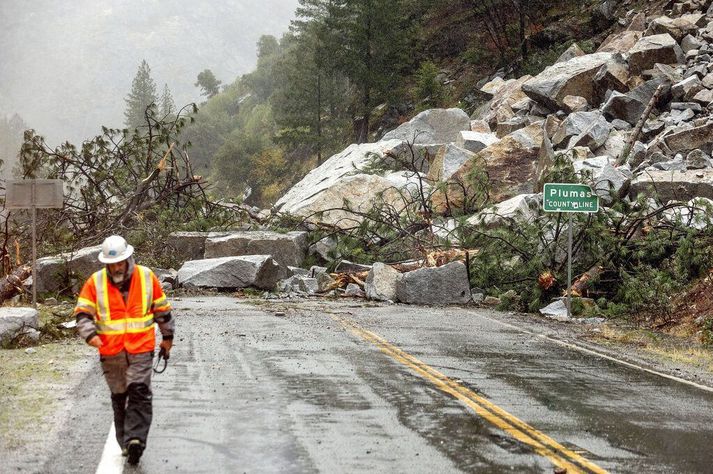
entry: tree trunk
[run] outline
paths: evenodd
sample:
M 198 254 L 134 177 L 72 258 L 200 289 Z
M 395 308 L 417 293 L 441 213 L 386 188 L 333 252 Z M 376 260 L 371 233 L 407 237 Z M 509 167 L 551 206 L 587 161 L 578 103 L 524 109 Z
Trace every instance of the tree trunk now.
M 31 275 L 32 271 L 30 266 L 22 266 L 17 268 L 10 274 L 0 280 L 0 303 L 18 294 L 22 289 L 22 282 L 28 278 Z M 33 285 L 37 283 L 34 281 Z

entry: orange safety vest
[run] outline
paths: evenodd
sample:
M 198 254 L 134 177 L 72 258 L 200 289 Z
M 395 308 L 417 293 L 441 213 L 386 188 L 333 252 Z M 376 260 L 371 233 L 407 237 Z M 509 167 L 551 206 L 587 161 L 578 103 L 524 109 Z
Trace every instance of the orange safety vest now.
M 135 264 L 132 276 L 127 300 L 125 301 L 119 288 L 109 282 L 109 276 L 106 268 L 94 273 L 87 281 L 81 291 L 75 309 L 75 314 L 82 313 L 93 314 L 97 332 L 103 344 L 99 350 L 101 355 L 110 356 L 125 350 L 131 354 L 153 351 L 155 347 L 155 330 L 154 313 L 168 313 L 170 306 L 158 280 L 152 271 L 146 267 Z

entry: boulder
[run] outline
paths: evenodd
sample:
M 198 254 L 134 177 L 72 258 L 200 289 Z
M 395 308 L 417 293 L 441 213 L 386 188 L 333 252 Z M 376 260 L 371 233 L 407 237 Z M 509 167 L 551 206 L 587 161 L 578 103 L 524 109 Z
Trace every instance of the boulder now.
M 287 268 L 279 264 L 269 255 L 254 255 L 250 256 L 242 256 L 204 259 L 185 262 L 178 272 L 178 283 L 185 288 L 215 288 L 223 290 L 228 290 L 251 287 L 267 290 L 272 290 L 278 281 L 288 276 Z
M 358 284 L 353 283 L 349 283 L 345 289 L 344 296 L 349 297 L 363 298 L 366 296 L 365 293 Z
M 335 268 L 335 273 L 353 273 L 366 272 L 370 271 L 372 267 L 371 265 L 363 264 L 358 263 L 347 260 L 341 260 Z
M 589 105 L 587 101 L 584 97 L 576 96 L 566 96 L 563 100 L 563 104 L 565 111 L 569 113 L 585 111 L 588 109 Z
M 336 280 L 328 273 L 324 272 L 316 273 L 316 277 L 318 286 L 318 292 L 323 293 L 336 288 L 337 284 Z
M 482 118 L 490 125 L 492 130 L 498 123 L 507 121 L 515 116 L 514 110 L 522 110 L 530 107 L 526 104 L 528 98 L 522 90 L 522 85 L 532 77 L 527 75 L 516 79 L 511 79 L 503 82 L 499 88 L 495 91 L 486 111 Z
M 471 120 L 471 124 L 470 131 L 484 133 L 490 133 L 491 129 L 489 125 L 485 120 L 480 119 L 478 120 Z
M 674 100 L 692 101 L 698 92 L 702 91 L 704 87 L 700 79 L 695 74 L 673 85 L 671 89 L 672 95 Z
M 709 168 L 713 167 L 713 163 L 710 158 L 701 150 L 692 150 L 686 157 L 685 160 L 687 170 L 688 169 L 702 169 Z
M 635 197 L 642 194 L 649 197 L 654 197 L 664 203 L 671 201 L 687 201 L 697 197 L 713 199 L 713 170 L 707 169 L 705 170 L 666 171 L 660 170 L 649 170 L 633 179 L 630 188 L 630 196 Z
M 284 234 L 271 231 L 238 231 L 224 236 L 208 237 L 205 242 L 205 258 L 213 258 L 249 255 L 271 255 L 276 261 L 285 266 L 300 266 L 305 259 L 307 248 L 307 233 L 294 231 Z
M 390 266 L 383 263 L 377 262 L 371 268 L 365 282 L 365 290 L 367 299 L 382 301 L 396 301 L 396 290 L 397 282 L 402 278 L 402 274 Z
M 559 63 L 568 61 L 573 58 L 583 56 L 585 55 L 584 51 L 574 42 L 567 50 L 566 49 L 554 63 Z
M 466 268 L 462 262 L 452 262 L 443 266 L 423 268 L 405 273 L 396 285 L 396 296 L 399 302 L 409 304 L 464 304 L 470 300 L 470 290 Z
M 705 43 L 702 41 L 689 34 L 682 39 L 681 43 L 681 47 L 684 53 L 688 53 L 690 51 L 695 50 L 699 50 Z
M 64 253 L 54 256 L 37 259 L 37 293 L 62 291 L 69 287 L 78 291 L 86 279 L 103 266 L 98 260 L 98 256 L 101 251 L 101 246 L 95 246 L 80 249 L 75 252 Z
M 475 157 L 475 153 L 459 146 L 448 144 L 443 147 L 436 157 L 430 168 L 428 177 L 430 181 L 446 181 L 465 163 Z M 498 141 L 494 134 L 482 134 L 475 132 L 463 132 L 461 133 L 474 134 L 484 136 L 481 140 L 490 144 Z M 467 143 L 473 148 L 478 148 L 475 146 L 476 138 L 469 135 L 469 140 Z M 482 145 L 481 150 L 487 146 L 481 143 Z
M 318 283 L 316 278 L 312 278 L 302 275 L 294 275 L 286 279 L 280 280 L 276 285 L 276 291 L 284 293 L 294 293 L 313 294 L 318 292 Z
M 341 257 L 337 250 L 338 243 L 335 237 L 328 236 L 309 246 L 308 251 L 308 255 L 315 256 L 325 262 L 329 262 L 335 259 Z
M 563 99 L 570 94 L 583 97 L 591 104 L 595 103 L 593 95 L 593 77 L 602 66 L 612 61 L 613 53 L 597 53 L 573 58 L 568 61 L 552 65 L 535 77 L 522 84 L 522 90 L 527 96 L 551 109 L 555 110 L 563 108 Z
M 510 134 L 515 131 L 524 128 L 530 124 L 529 118 L 522 116 L 515 116 L 505 121 L 497 123 L 496 133 L 496 137 L 501 138 Z
M 627 29 L 629 31 L 639 31 L 643 33 L 646 29 L 647 21 L 645 12 L 639 12 L 634 15 Z
M 577 146 L 582 146 L 589 147 L 592 151 L 597 149 L 605 143 L 611 130 L 611 124 L 607 121 L 599 110 L 595 110 L 590 112 L 579 112 L 570 114 L 562 123 L 552 139 L 553 145 L 567 144 L 567 148 L 571 148 Z
M 610 91 L 615 91 L 624 93 L 629 90 L 629 72 L 628 65 L 621 55 L 618 54 L 613 56 L 611 61 L 600 67 L 593 78 L 593 96 L 595 100 L 594 104 L 598 104 L 604 101 Z
M 627 191 L 631 181 L 631 173 L 627 167 L 618 168 L 614 166 L 615 162 L 614 158 L 607 156 L 601 156 L 573 163 L 575 171 L 579 173 L 583 172 L 587 172 L 587 178 L 583 179 L 584 183 L 589 184 L 605 205 L 611 204 L 617 198 L 623 197 Z
M 449 109 L 432 109 L 422 112 L 412 119 L 384 135 L 381 141 L 400 140 L 420 144 L 443 144 L 456 141 L 460 131 L 470 130 L 470 118 L 463 110 L 455 108 Z
M 676 41 L 680 42 L 685 36 L 691 33 L 695 33 L 697 29 L 696 23 L 701 18 L 684 15 L 682 17 L 674 18 L 673 19 L 666 16 L 659 17 L 650 22 L 649 26 L 645 33 L 646 36 L 658 35 L 663 34 L 668 34 L 673 37 Z
M 613 91 L 602 107 L 602 110 L 607 117 L 611 119 L 618 119 L 626 121 L 629 125 L 635 125 L 645 110 L 646 105 L 633 97 L 616 91 Z
M 409 193 L 416 193 L 420 186 L 419 175 L 411 172 L 396 172 L 382 176 L 375 174 L 365 174 L 358 171 L 366 168 L 375 161 L 388 162 L 390 158 L 386 154 L 394 154 L 398 156 L 405 152 L 403 140 L 391 140 L 370 144 L 352 145 L 340 153 L 330 158 L 320 166 L 309 173 L 278 200 L 275 206 L 280 211 L 307 218 L 312 222 L 321 222 L 346 228 L 359 224 L 362 218 L 352 212 L 340 210 L 347 203 L 354 211 L 368 211 L 373 205 L 376 199 L 382 199 L 392 205 L 403 208 L 402 191 Z
M 528 223 L 534 221 L 537 217 L 537 211 L 543 198 L 541 194 L 522 194 L 514 197 L 494 205 L 467 219 L 468 224 L 476 226 L 485 226 L 488 228 L 493 228 L 512 223 Z
M 538 156 L 543 137 L 543 124 L 534 124 L 517 131 L 505 137 L 500 141 L 487 147 L 477 154 L 475 158 L 463 164 L 459 170 L 451 176 L 445 189 L 434 192 L 432 196 L 432 205 L 435 212 L 446 213 L 455 209 L 462 209 L 464 205 L 464 190 L 470 196 L 473 191 L 472 186 L 467 177 L 475 167 L 482 167 L 487 175 L 491 198 L 492 202 L 498 202 L 520 194 L 532 193 L 535 185 Z
M 474 153 L 478 152 L 490 145 L 500 140 L 495 133 L 486 132 L 488 133 L 469 131 L 464 131 L 459 134 L 456 145 L 461 148 Z
M 659 34 L 651 36 L 644 36 L 636 43 L 629 53 L 628 58 L 629 67 L 632 74 L 638 74 L 645 70 L 652 68 L 656 63 L 667 64 L 683 63 L 685 59 L 683 52 L 674 38 L 669 34 Z
M 708 89 L 713 89 L 713 73 L 709 73 L 711 74 L 708 74 L 702 78 L 702 84 Z
M 168 235 L 166 243 L 167 247 L 171 250 L 174 256 L 178 261 L 182 262 L 190 260 L 196 260 L 204 258 L 205 246 L 205 241 L 210 233 L 208 232 L 174 232 Z
M 693 98 L 694 101 L 703 105 L 703 106 L 707 106 L 713 102 L 713 90 L 707 89 L 698 92 Z
M 627 30 L 622 32 L 612 34 L 607 37 L 597 51 L 598 52 L 620 53 L 623 54 L 629 52 L 633 47 L 643 36 L 643 32 Z
M 706 198 L 696 198 L 687 202 L 685 206 L 678 207 L 667 209 L 663 214 L 663 218 L 669 222 L 681 224 L 699 230 L 703 230 L 713 226 L 713 201 Z
M 12 307 L 0 307 L 0 345 L 4 345 L 10 342 L 14 337 L 31 329 L 36 331 L 39 327 L 39 315 L 38 311 L 32 308 Z
M 566 305 L 566 302 L 564 298 L 559 298 L 554 301 L 545 307 L 540 309 L 539 312 L 544 316 L 563 321 L 568 319 L 569 317 Z
M 686 151 L 696 149 L 703 149 L 710 154 L 711 143 L 713 145 L 713 123 L 709 123 L 705 125 L 684 130 L 668 135 L 665 139 L 665 143 L 672 152 Z

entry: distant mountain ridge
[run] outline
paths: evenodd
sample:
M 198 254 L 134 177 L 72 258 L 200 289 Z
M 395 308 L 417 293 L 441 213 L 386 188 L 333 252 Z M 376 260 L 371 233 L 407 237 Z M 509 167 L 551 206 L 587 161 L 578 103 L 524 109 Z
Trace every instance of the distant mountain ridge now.
M 123 125 L 124 98 L 130 89 L 132 80 L 142 59 L 147 59 L 159 90 L 167 83 L 178 106 L 200 99 L 199 90 L 193 85 L 199 72 L 209 67 L 224 84 L 230 84 L 237 76 L 252 71 L 256 61 L 256 42 L 263 33 L 279 36 L 286 31 L 298 2 L 294 0 L 191 2 L 187 0 L 126 0 L 121 2 L 88 0 L 71 2 L 4 0 L 0 5 L 0 114 L 19 113 L 27 123 L 54 143 L 66 140 L 77 142 L 97 134 L 101 125 L 119 127 Z

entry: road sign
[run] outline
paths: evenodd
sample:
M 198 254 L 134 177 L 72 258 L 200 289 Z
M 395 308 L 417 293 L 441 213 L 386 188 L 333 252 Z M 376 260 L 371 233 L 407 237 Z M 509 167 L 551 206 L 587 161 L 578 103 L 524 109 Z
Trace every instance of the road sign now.
M 589 186 L 581 184 L 563 183 L 545 183 L 543 194 L 543 208 L 545 212 L 573 212 L 596 213 L 599 209 L 599 199 Z
M 37 309 L 37 300 L 36 289 L 37 285 L 36 264 L 36 208 L 62 208 L 64 199 L 63 192 L 63 181 L 58 179 L 29 179 L 25 180 L 12 180 L 7 182 L 5 201 L 5 209 L 31 209 L 32 221 L 32 274 L 33 308 Z
M 588 185 L 568 183 L 545 183 L 543 191 L 543 208 L 545 212 L 564 212 L 569 213 L 568 232 L 568 254 L 567 277 L 568 284 L 567 295 L 567 316 L 571 318 L 571 314 L 572 248 L 573 230 L 572 213 L 596 213 L 599 209 L 599 200 L 597 195 L 591 189 Z
M 26 180 L 12 180 L 7 182 L 5 209 L 28 209 L 33 207 L 38 208 L 63 208 L 63 181 L 58 179 L 30 179 Z

